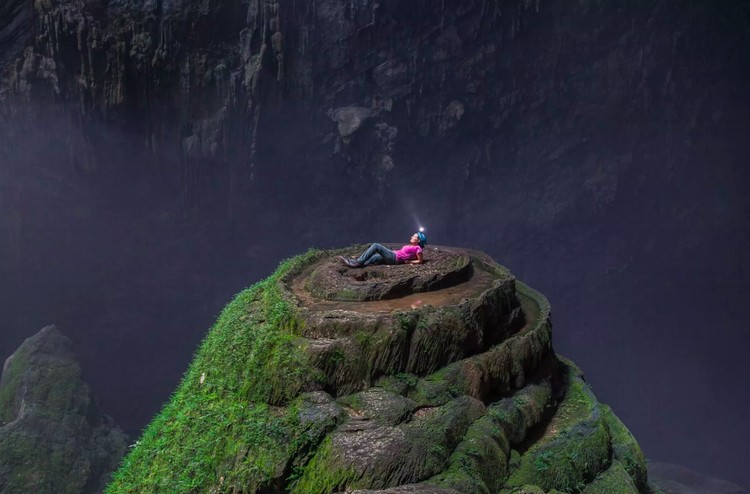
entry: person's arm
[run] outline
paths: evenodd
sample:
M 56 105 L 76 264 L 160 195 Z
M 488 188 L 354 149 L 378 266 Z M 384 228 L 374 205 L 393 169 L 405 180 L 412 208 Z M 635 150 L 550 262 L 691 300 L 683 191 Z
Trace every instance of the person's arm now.
M 410 264 L 422 264 L 423 262 L 423 257 L 422 252 L 418 252 L 417 255 L 417 259 L 415 260 L 410 261 Z

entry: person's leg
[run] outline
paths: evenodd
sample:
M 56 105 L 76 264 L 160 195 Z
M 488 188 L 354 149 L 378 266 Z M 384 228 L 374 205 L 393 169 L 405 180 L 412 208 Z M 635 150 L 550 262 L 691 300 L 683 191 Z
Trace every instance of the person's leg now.
M 365 267 L 378 264 L 384 264 L 385 262 L 383 257 L 379 253 L 375 253 L 362 265 L 365 266 Z
M 373 255 L 377 253 L 377 249 L 380 244 L 374 243 L 370 245 L 370 247 L 363 252 L 357 259 L 356 262 L 362 265 L 364 265 Z
M 373 243 L 357 260 L 358 263 L 362 265 L 368 265 L 373 264 L 368 262 L 372 256 L 379 255 L 381 259 L 379 260 L 382 262 L 384 261 L 388 263 L 395 263 L 396 258 L 395 253 L 391 250 L 377 243 Z

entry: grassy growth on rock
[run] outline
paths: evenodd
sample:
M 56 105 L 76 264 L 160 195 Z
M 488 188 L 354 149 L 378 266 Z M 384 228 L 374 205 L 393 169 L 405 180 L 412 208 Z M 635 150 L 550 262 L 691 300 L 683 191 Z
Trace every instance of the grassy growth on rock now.
M 614 493 L 621 494 L 637 494 L 639 492 L 632 479 L 621 463 L 615 460 L 608 470 L 597 476 L 597 478 L 583 490 L 583 494 L 610 494 Z
M 646 458 L 636 440 L 626 427 L 607 405 L 601 405 L 602 412 L 612 440 L 613 457 L 620 462 L 629 475 L 633 480 L 637 488 L 643 492 L 648 492 L 647 471 Z
M 596 399 L 575 368 L 564 364 L 567 374 L 567 386 L 563 400 L 550 421 L 541 433 L 522 456 L 519 468 L 512 472 L 505 487 L 521 486 L 527 484 L 535 484 L 546 490 L 555 489 L 565 492 L 578 492 L 600 472 L 606 469 L 610 460 L 610 438 Z
M 346 486 L 366 485 L 367 481 L 360 476 L 351 465 L 340 465 L 335 462 L 332 439 L 328 437 L 323 442 L 308 466 L 304 470 L 304 474 L 292 487 L 291 494 L 328 494 Z
M 170 401 L 149 426 L 121 466 L 107 492 L 112 494 L 130 492 L 146 493 L 215 492 L 252 492 L 281 479 L 295 454 L 308 447 L 312 439 L 298 419 L 296 402 L 290 401 L 302 391 L 313 386 L 320 374 L 310 364 L 295 335 L 300 325 L 291 303 L 284 297 L 279 285 L 281 279 L 294 273 L 317 255 L 315 250 L 282 263 L 272 276 L 240 293 L 225 308 L 198 351 L 191 365 Z
M 377 401 L 383 411 L 377 427 L 357 430 L 339 430 L 327 439 L 306 468 L 301 478 L 294 488 L 291 494 L 328 494 L 332 492 L 357 489 L 378 489 L 416 482 L 434 475 L 445 468 L 447 459 L 471 425 L 485 413 L 485 408 L 480 402 L 464 396 L 441 406 L 422 411 L 408 421 L 396 424 L 408 415 L 403 413 L 404 400 L 381 390 L 382 397 L 366 397 L 339 399 L 354 406 L 365 405 L 359 400 Z
M 512 397 L 506 398 L 488 407 L 487 414 L 472 424 L 462 440 L 449 459 L 447 469 L 429 480 L 430 484 L 476 494 L 493 494 L 501 488 L 508 476 L 508 465 L 511 446 L 522 441 L 529 430 L 541 420 L 551 397 L 551 388 L 548 382 L 541 384 L 532 384 L 519 391 Z

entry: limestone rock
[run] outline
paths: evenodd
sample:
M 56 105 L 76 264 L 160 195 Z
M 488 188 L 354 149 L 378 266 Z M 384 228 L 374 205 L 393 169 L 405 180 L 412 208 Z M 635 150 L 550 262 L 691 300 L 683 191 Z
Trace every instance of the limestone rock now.
M 356 107 L 344 107 L 333 110 L 330 117 L 337 123 L 340 136 L 345 139 L 350 138 L 363 124 L 366 120 L 370 118 L 372 114 L 372 110 L 368 108 Z
M 598 403 L 575 364 L 555 355 L 551 345 L 550 307 L 546 299 L 480 252 L 451 248 L 425 252 L 425 265 L 387 266 L 351 269 L 338 263 L 337 256 L 358 250 L 352 247 L 329 251 L 312 251 L 286 262 L 267 280 L 242 292 L 227 306 L 203 345 L 179 389 L 125 461 L 108 492 L 156 493 L 168 486 L 186 485 L 180 492 L 210 492 L 320 494 L 355 492 L 362 494 L 469 494 L 569 492 L 584 489 L 592 494 L 626 486 L 628 492 L 649 493 L 644 458 L 634 438 L 608 408 Z M 354 289 L 358 283 L 419 288 L 400 291 L 398 297 L 344 300 L 323 296 L 325 287 L 336 286 L 336 290 Z M 416 284 L 418 278 L 451 282 Z
M 85 494 L 101 492 L 125 452 L 127 438 L 98 407 L 80 374 L 80 368 L 73 355 L 70 341 L 53 326 L 48 326 L 32 337 L 27 339 L 19 349 L 6 360 L 0 382 L 0 492 L 7 494 Z

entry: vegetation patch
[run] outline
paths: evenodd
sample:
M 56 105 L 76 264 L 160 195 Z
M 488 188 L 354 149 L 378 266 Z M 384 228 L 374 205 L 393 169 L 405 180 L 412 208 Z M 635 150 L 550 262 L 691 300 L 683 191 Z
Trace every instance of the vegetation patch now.
M 533 441 L 521 457 L 520 466 L 509 477 L 505 487 L 518 487 L 528 484 L 538 485 L 545 490 L 557 489 L 563 492 L 579 492 L 599 473 L 608 468 L 610 456 L 610 441 L 608 431 L 600 412 L 599 406 L 593 394 L 577 372 L 573 368 L 561 363 L 567 375 L 566 391 L 563 399 L 552 418 L 538 436 L 533 436 Z
M 583 490 L 583 494 L 610 494 L 614 493 L 621 494 L 638 494 L 639 490 L 635 485 L 631 477 L 623 466 L 619 461 L 614 461 L 610 467 L 604 472 L 599 475 Z
M 487 414 L 473 423 L 460 443 L 449 459 L 447 469 L 429 480 L 430 484 L 478 494 L 494 494 L 503 486 L 508 476 L 508 464 L 512 445 L 523 440 L 528 430 L 539 422 L 542 418 L 551 398 L 551 388 L 549 383 L 530 385 L 519 391 L 512 397 L 504 399 L 488 408 Z
M 319 387 L 322 376 L 310 363 L 295 333 L 302 328 L 295 309 L 283 293 L 280 284 L 283 277 L 298 270 L 317 255 L 317 250 L 284 262 L 271 277 L 241 292 L 225 308 L 201 346 L 178 388 L 162 411 L 147 428 L 124 461 L 107 491 L 112 494 L 127 492 L 149 493 L 214 492 L 255 492 L 263 486 L 281 481 L 296 454 L 310 448 L 310 442 L 316 439 L 298 419 L 298 405 L 291 400 L 302 391 Z
M 481 403 L 467 397 L 463 397 L 431 410 L 417 410 L 412 420 L 394 426 L 386 425 L 348 428 L 346 423 L 329 437 L 307 467 L 293 493 L 328 494 L 335 491 L 350 491 L 356 489 L 379 489 L 417 482 L 433 476 L 445 468 L 447 458 L 469 428 L 485 411 Z M 357 399 L 342 400 L 354 406 L 367 406 L 367 401 L 373 402 L 372 398 L 360 395 Z M 391 412 L 397 412 L 402 399 L 387 398 Z M 391 423 L 401 420 L 398 413 L 391 413 Z
M 351 465 L 346 466 L 337 462 L 333 449 L 333 443 L 331 437 L 327 437 L 323 442 L 299 479 L 292 483 L 290 494 L 329 494 L 347 486 L 355 488 L 368 483 Z
M 634 437 L 626 427 L 607 405 L 601 405 L 602 413 L 610 435 L 612 443 L 613 456 L 622 466 L 632 479 L 638 489 L 644 492 L 648 491 L 647 471 L 646 458 Z

